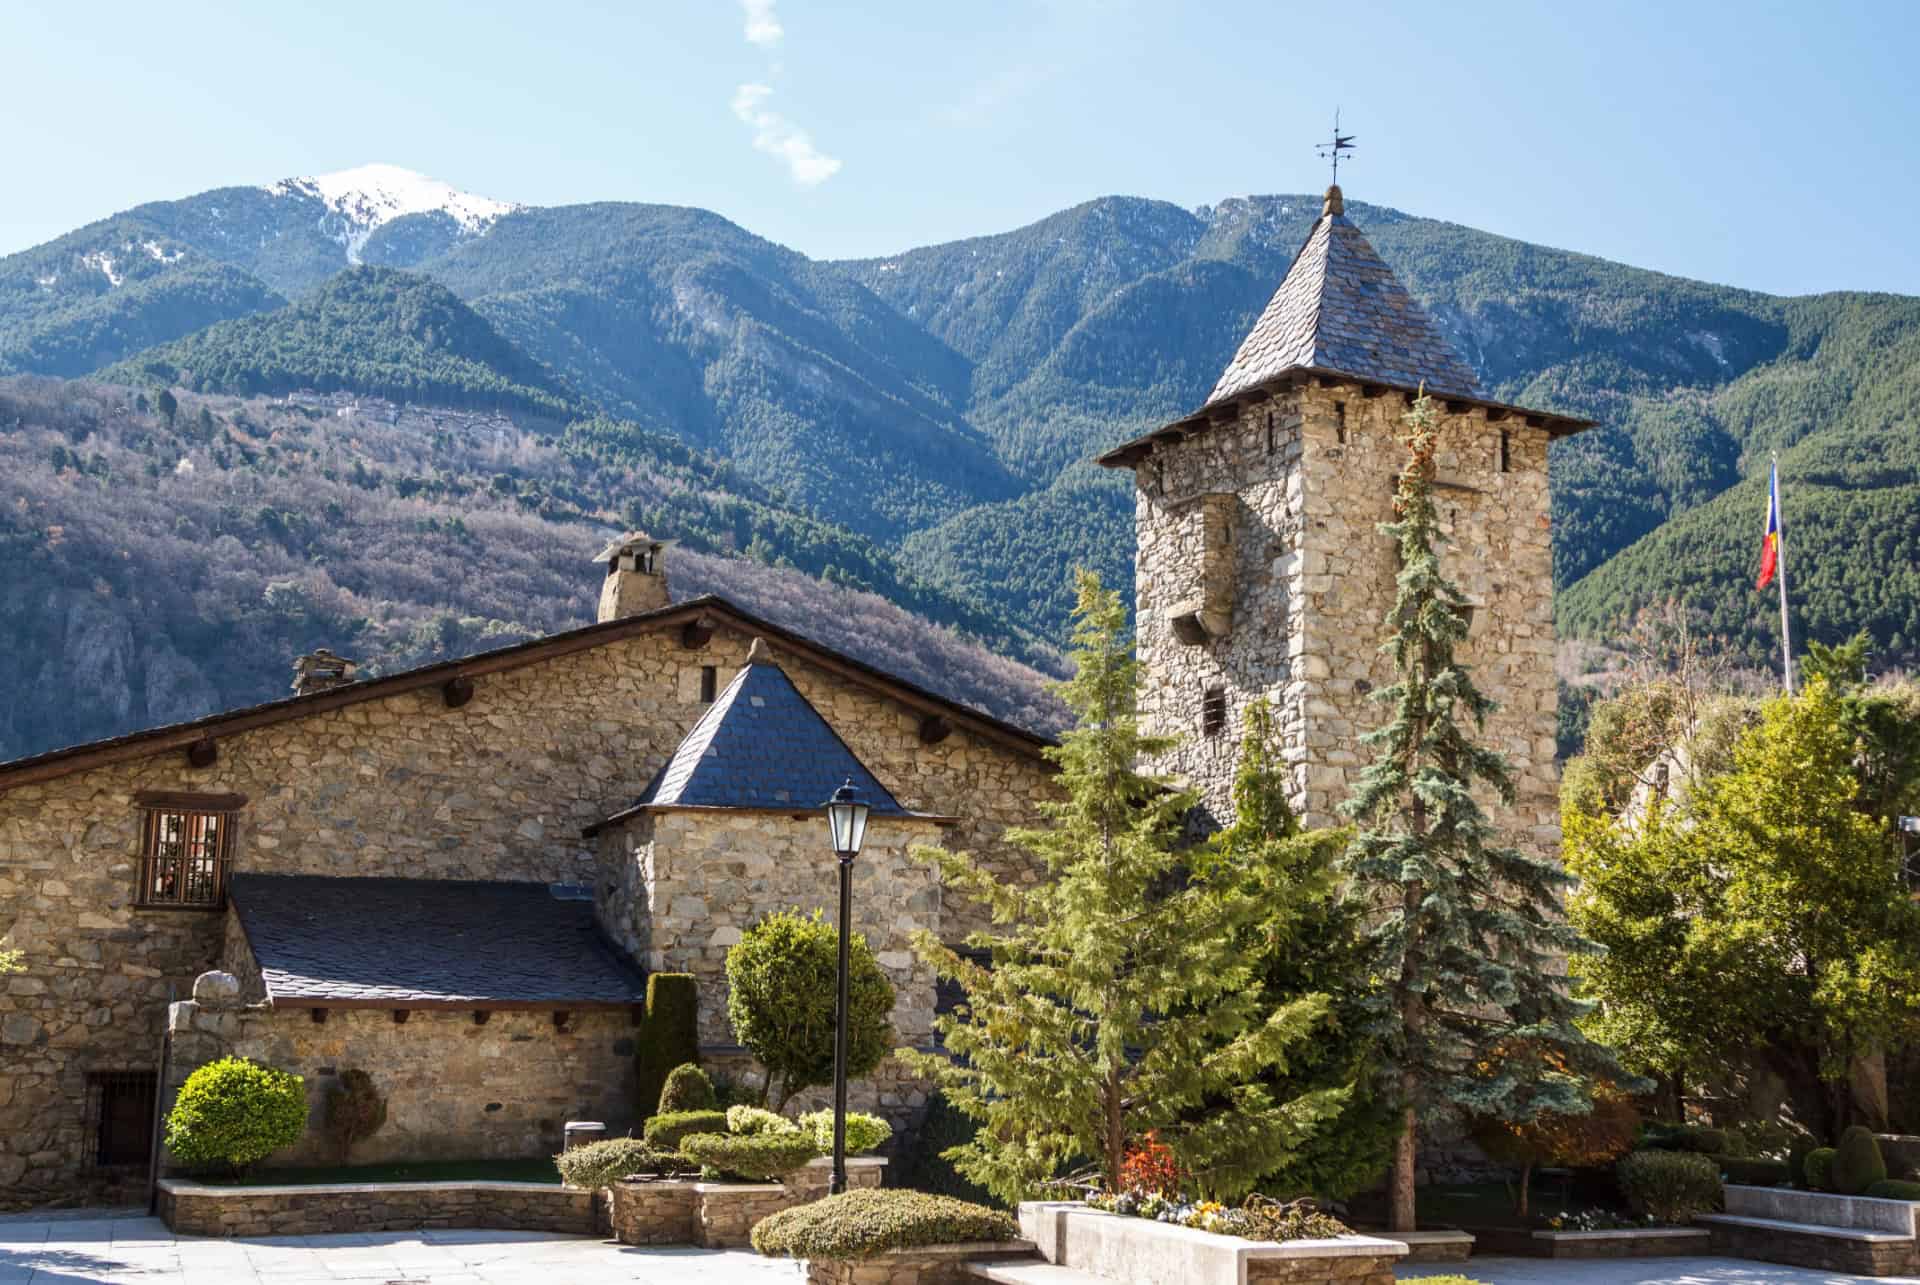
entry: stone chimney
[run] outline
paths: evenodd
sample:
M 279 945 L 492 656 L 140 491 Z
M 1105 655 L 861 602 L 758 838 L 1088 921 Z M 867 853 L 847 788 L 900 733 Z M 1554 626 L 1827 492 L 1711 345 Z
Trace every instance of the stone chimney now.
M 355 681 L 357 662 L 341 657 L 324 648 L 320 648 L 311 653 L 297 657 L 293 663 L 294 676 L 291 688 L 295 694 L 302 696 L 349 684 Z
M 670 601 L 663 556 L 669 542 L 652 539 L 643 533 L 631 532 L 612 542 L 595 557 L 594 562 L 606 564 L 606 575 L 600 595 L 597 618 L 601 623 L 669 606 Z

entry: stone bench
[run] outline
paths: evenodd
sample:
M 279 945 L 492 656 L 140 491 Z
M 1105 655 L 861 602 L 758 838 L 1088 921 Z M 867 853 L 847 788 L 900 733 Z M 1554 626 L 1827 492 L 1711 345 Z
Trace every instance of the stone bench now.
M 1405 1261 L 1412 1263 L 1464 1262 L 1471 1256 L 1475 1243 L 1475 1235 L 1461 1230 L 1422 1230 L 1409 1232 L 1382 1232 L 1377 1234 L 1383 1239 L 1398 1242 L 1406 1246 L 1408 1253 Z
M 1920 1256 L 1913 1235 L 1875 1229 L 1799 1222 L 1741 1214 L 1697 1215 L 1696 1222 L 1707 1225 L 1712 1249 L 1718 1253 L 1821 1270 L 1868 1276 L 1895 1276 L 1920 1272 Z

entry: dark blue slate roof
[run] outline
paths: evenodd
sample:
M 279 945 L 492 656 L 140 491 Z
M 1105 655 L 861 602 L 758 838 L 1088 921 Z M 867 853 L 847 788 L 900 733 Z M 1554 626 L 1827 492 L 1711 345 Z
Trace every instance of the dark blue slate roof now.
M 861 762 L 777 665 L 763 659 L 750 660 L 706 711 L 631 810 L 674 807 L 814 810 L 818 808 L 849 778 L 877 816 L 909 814 Z
M 641 968 L 606 941 L 596 925 L 591 894 L 568 886 L 533 883 L 235 873 L 230 879 L 229 895 L 274 1003 L 296 1006 L 308 1003 L 395 1008 L 474 1004 L 552 1008 L 638 1004 L 644 1002 L 645 978 Z
M 1220 402 L 1292 370 L 1322 370 L 1413 390 L 1423 385 L 1433 394 L 1483 398 L 1473 370 L 1461 359 L 1351 221 L 1346 218 L 1336 189 L 1290 270 L 1207 399 L 1207 406 Z

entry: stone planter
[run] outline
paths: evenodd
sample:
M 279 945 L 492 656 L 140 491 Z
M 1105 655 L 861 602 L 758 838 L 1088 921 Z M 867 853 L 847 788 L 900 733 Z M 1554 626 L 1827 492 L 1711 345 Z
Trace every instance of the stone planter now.
M 1660 1227 L 1586 1231 L 1512 1228 L 1473 1228 L 1475 1247 L 1484 1252 L 1557 1259 L 1631 1258 L 1705 1254 L 1710 1246 L 1710 1235 L 1704 1228 Z
M 967 1270 L 970 1263 L 1031 1260 L 1034 1248 L 1030 1242 L 1017 1241 L 960 1243 L 884 1251 L 861 1259 L 824 1261 L 811 1260 L 806 1263 L 808 1285 L 975 1285 L 978 1279 Z
M 211 1185 L 180 1179 L 163 1179 L 159 1185 L 158 1213 L 169 1228 L 181 1235 L 240 1237 L 404 1230 L 432 1227 L 518 1229 L 591 1235 L 596 1231 L 595 1193 L 551 1184 L 479 1181 L 251 1186 Z
M 831 1178 L 831 1161 L 817 1159 L 779 1183 L 709 1182 L 679 1179 L 623 1181 L 611 1187 L 611 1219 L 613 1235 L 625 1245 L 687 1244 L 713 1248 L 736 1248 L 749 1246 L 751 1229 L 760 1220 L 776 1212 L 824 1198 Z M 848 1160 L 849 1188 L 879 1187 L 886 1160 L 862 1157 Z
M 1920 1203 L 1787 1189 L 1730 1184 L 1725 1187 L 1725 1213 L 1730 1215 L 1845 1228 L 1914 1237 L 1920 1230 Z
M 1021 1234 L 1034 1242 L 1045 1261 L 1104 1279 L 1138 1285 L 1246 1285 L 1252 1281 L 1304 1285 L 1394 1285 L 1394 1262 L 1407 1256 L 1409 1247 L 1399 1241 L 1359 1235 L 1281 1243 L 1255 1241 L 1091 1209 L 1081 1202 L 1027 1202 L 1019 1207 Z

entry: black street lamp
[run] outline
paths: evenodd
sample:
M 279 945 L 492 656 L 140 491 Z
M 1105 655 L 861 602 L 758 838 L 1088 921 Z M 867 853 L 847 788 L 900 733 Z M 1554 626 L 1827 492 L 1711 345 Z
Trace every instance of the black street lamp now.
M 833 1159 L 829 1195 L 846 1192 L 845 1135 L 847 1104 L 846 1074 L 849 1018 L 850 912 L 852 868 L 863 842 L 870 808 L 849 778 L 824 805 L 838 862 L 839 886 L 837 1000 L 835 1026 Z

